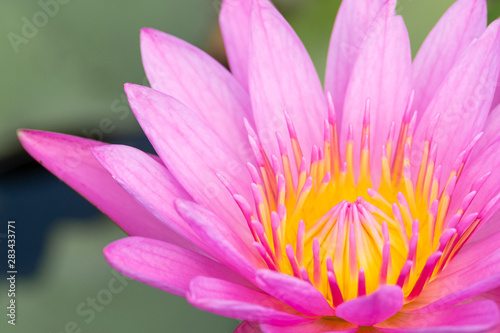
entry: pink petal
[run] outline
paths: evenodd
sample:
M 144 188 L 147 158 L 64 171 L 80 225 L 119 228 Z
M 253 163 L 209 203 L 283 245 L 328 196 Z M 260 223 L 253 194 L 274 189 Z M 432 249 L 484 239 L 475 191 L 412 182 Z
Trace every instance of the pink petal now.
M 435 312 L 416 314 L 400 313 L 376 327 L 383 332 L 400 333 L 462 333 L 469 332 L 471 333 L 486 332 L 496 327 L 499 321 L 499 313 L 497 305 L 492 301 L 478 301 L 448 308 L 444 310 Z
M 371 294 L 346 301 L 346 302 L 340 304 L 336 309 L 336 316 L 346 320 L 349 322 L 362 326 L 371 326 L 379 323 L 393 316 L 402 308 L 404 296 L 400 287 L 395 285 L 383 285 Z
M 243 321 L 235 330 L 233 333 L 262 333 L 262 332 L 258 323 L 251 322 L 247 321 Z
M 351 76 L 354 65 L 366 41 L 369 37 L 369 28 L 373 20 L 383 5 L 385 1 L 381 0 L 352 0 L 342 2 L 337 15 L 330 42 L 326 69 L 325 82 L 325 90 L 331 93 L 335 107 L 339 114 L 339 120 L 341 120 L 346 90 Z
M 472 247 L 462 249 L 458 254 L 435 279 L 428 284 L 423 290 L 419 297 L 404 307 L 405 312 L 418 310 L 419 312 L 440 310 L 461 302 L 500 286 L 500 251 L 498 247 L 499 236 L 497 235 L 494 243 L 490 243 L 478 244 Z
M 199 236 L 209 250 L 209 254 L 221 262 L 232 268 L 251 281 L 255 281 L 255 272 L 257 268 L 264 267 L 264 263 L 258 256 L 255 249 L 248 242 L 244 242 L 228 228 L 227 224 L 214 214 L 198 205 L 188 201 L 177 200 L 175 204 L 176 208 L 179 213 Z
M 411 54 L 409 38 L 403 19 L 394 12 L 395 1 L 387 1 L 372 23 L 368 37 L 363 45 L 353 69 L 347 88 L 342 119 L 342 142 L 345 143 L 350 123 L 353 127 L 354 143 L 355 150 L 354 155 L 359 161 L 363 121 L 366 101 L 370 99 L 370 130 L 372 134 L 371 147 L 371 164 L 372 174 L 376 180 L 380 177 L 381 159 L 380 149 L 386 142 L 393 120 L 397 125 L 401 121 L 411 92 L 412 77 Z
M 447 179 L 452 165 L 459 154 L 466 146 L 483 128 L 490 109 L 494 91 L 490 86 L 495 84 L 499 73 L 500 65 L 500 46 L 499 31 L 500 21 L 495 21 L 487 29 L 481 38 L 472 43 L 449 72 L 423 116 L 416 131 L 413 150 L 422 151 L 422 146 L 427 128 L 433 117 L 440 113 L 440 117 L 435 131 L 434 140 L 439 146 L 438 150 L 437 165 L 442 164 L 442 176 Z
M 244 284 L 249 284 L 239 276 L 220 264 L 205 256 L 171 244 L 156 240 L 138 237 L 128 237 L 109 244 L 104 250 L 104 254 L 110 265 L 123 274 L 134 279 L 170 293 L 180 296 L 185 297 L 189 289 L 190 280 L 198 276 L 208 276 Z
M 279 272 L 267 270 L 259 270 L 257 273 L 257 285 L 263 290 L 280 300 L 286 303 L 298 311 L 308 316 L 331 316 L 335 313 L 333 309 L 329 304 L 321 293 L 313 286 L 309 283 L 294 277 Z
M 273 153 L 279 157 L 278 145 L 275 136 L 275 132 L 279 132 L 285 139 L 289 136 L 284 116 L 284 110 L 288 113 L 295 127 L 305 157 L 309 159 L 313 144 L 322 144 L 322 133 L 317 129 L 327 116 L 326 99 L 322 90 L 321 84 L 309 55 L 298 37 L 290 26 L 268 0 L 255 0 L 252 12 L 249 56 L 250 90 L 253 111 L 258 133 L 269 155 Z
M 492 106 L 495 107 L 500 105 L 500 76 L 499 79 L 496 84 L 496 89 L 494 97 L 492 102 Z
M 174 200 L 179 199 L 184 199 L 188 200 L 192 198 L 180 187 L 175 179 L 160 161 L 137 149 L 128 146 L 112 145 L 101 145 L 93 149 L 94 156 L 99 162 L 124 189 L 152 214 L 180 235 L 194 244 L 203 244 L 191 228 L 177 213 L 174 208 Z
M 158 239 L 182 246 L 190 246 L 169 228 L 157 219 L 127 193 L 98 162 L 91 153 L 92 148 L 102 146 L 103 143 L 91 140 L 63 134 L 31 130 L 23 130 L 18 133 L 22 145 L 30 155 L 51 172 L 78 192 L 109 217 L 128 234 Z M 174 180 L 171 185 L 173 190 L 182 191 L 182 187 Z
M 477 143 L 471 156 L 471 160 L 474 160 L 482 158 L 480 155 L 484 153 L 488 146 L 495 142 L 500 135 L 500 105 L 499 105 L 489 112 L 483 131 L 483 135 Z
M 476 147 L 482 150 L 476 154 L 472 154 L 471 159 L 465 167 L 454 190 L 457 195 L 454 196 L 450 204 L 450 215 L 455 213 L 460 209 L 463 197 L 469 193 L 472 189 L 473 184 L 481 177 L 489 173 L 487 180 L 477 191 L 476 195 L 465 214 L 476 213 L 481 213 L 482 224 L 489 220 L 491 216 L 499 207 L 497 203 L 489 213 L 482 212 L 483 208 L 496 196 L 500 193 L 500 156 L 498 152 L 500 149 L 500 136 L 498 132 L 500 128 L 497 128 L 497 137 L 484 148 L 482 140 L 478 143 L 482 146 Z
M 247 198 L 251 198 L 250 187 L 251 180 L 243 163 L 231 150 L 198 116 L 177 100 L 169 96 L 148 88 L 130 84 L 126 84 L 125 88 L 131 107 L 143 129 L 167 167 L 178 181 L 195 200 L 204 206 L 215 211 L 225 221 L 231 221 L 230 226 L 239 234 L 243 236 L 248 235 L 246 221 L 230 194 L 220 181 L 216 174 L 221 174 L 235 187 L 237 192 Z
M 240 285 L 221 280 L 204 277 L 199 277 L 191 281 L 189 293 L 187 299 L 192 305 L 203 310 L 228 317 L 256 322 L 277 325 L 295 325 L 311 321 L 314 319 L 309 319 L 296 314 L 293 310 L 270 295 L 243 287 Z
M 175 37 L 153 29 L 141 29 L 141 48 L 144 66 L 147 75 L 152 88 L 175 98 L 194 112 L 237 154 L 244 153 L 239 156 L 247 160 L 251 160 L 253 155 L 249 145 L 243 121 L 244 117 L 253 121 L 249 96 L 225 68 L 207 54 L 193 46 Z
M 313 322 L 300 325 L 288 326 L 284 327 L 268 325 L 261 325 L 262 331 L 265 333 L 331 333 L 338 332 L 351 333 L 358 332 L 358 326 L 344 321 L 338 318 L 332 317 L 327 319 L 321 319 Z
M 244 88 L 248 91 L 248 55 L 249 43 L 250 19 L 252 4 L 252 0 L 223 0 L 220 12 L 219 21 L 229 64 L 233 75 Z
M 453 4 L 436 25 L 427 38 L 420 49 L 414 61 L 414 87 L 416 92 L 414 103 L 414 109 L 420 111 L 424 111 L 431 101 L 439 87 L 452 67 L 460 56 L 473 40 L 480 37 L 486 28 L 487 22 L 487 8 L 485 0 L 459 0 Z

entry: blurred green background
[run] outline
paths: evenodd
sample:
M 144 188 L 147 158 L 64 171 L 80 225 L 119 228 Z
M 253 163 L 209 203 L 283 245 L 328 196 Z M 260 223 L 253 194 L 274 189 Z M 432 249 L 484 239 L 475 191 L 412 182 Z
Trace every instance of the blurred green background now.
M 145 83 L 139 48 L 139 28 L 148 26 L 171 33 L 205 50 L 224 63 L 225 59 L 217 24 L 217 15 L 221 0 L 170 0 L 158 1 L 106 0 L 65 0 L 65 4 L 49 8 L 46 24 L 30 32 L 30 38 L 21 39 L 26 20 L 43 19 L 38 12 L 43 10 L 39 1 L 2 0 L 0 7 L 0 92 L 0 207 L 2 214 L 0 228 L 4 228 L 8 219 L 16 221 L 18 229 L 18 259 L 22 267 L 17 284 L 17 326 L 8 325 L 3 309 L 0 313 L 0 331 L 59 333 L 67 330 L 66 325 L 73 320 L 83 332 L 232 332 L 238 321 L 219 317 L 193 309 L 182 299 L 130 280 L 88 323 L 76 312 L 78 307 L 107 288 L 114 275 L 102 256 L 102 247 L 125 235 L 84 200 L 33 162 L 21 149 L 15 134 L 16 128 L 33 128 L 68 133 L 83 136 L 98 128 L 100 119 L 110 118 L 115 128 L 112 132 L 96 138 L 106 141 L 128 143 L 147 148 L 141 130 L 132 115 L 121 120 L 113 110 L 116 105 L 126 105 L 122 87 L 124 82 Z M 339 0 L 283 0 L 276 3 L 303 40 L 321 74 L 324 70 L 328 43 Z M 453 0 L 400 0 L 398 10 L 405 19 L 411 38 L 414 54 L 437 20 Z M 6 284 L 3 277 L 0 286 L 0 308 L 6 309 Z M 500 5 L 498 1 L 490 1 L 490 21 L 500 14 Z M 5 240 L 0 229 L 0 242 Z

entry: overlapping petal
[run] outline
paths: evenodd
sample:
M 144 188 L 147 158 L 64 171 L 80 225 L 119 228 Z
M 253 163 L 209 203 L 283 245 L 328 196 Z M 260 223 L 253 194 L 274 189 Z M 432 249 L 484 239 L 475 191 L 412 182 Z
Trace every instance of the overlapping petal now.
M 317 127 L 327 116 L 327 106 L 319 78 L 312 62 L 304 46 L 293 30 L 269 0 L 255 0 L 252 10 L 250 25 L 249 68 L 249 85 L 253 112 L 258 134 L 269 156 L 273 155 L 280 156 L 275 134 L 278 131 L 284 138 L 288 137 L 288 131 L 285 119 L 284 112 L 288 113 L 296 129 L 298 138 L 302 145 L 306 159 L 310 158 L 313 144 L 320 145 L 322 137 Z
M 178 245 L 190 247 L 182 238 L 150 213 L 121 187 L 112 177 L 106 169 L 99 164 L 92 154 L 92 149 L 105 144 L 92 140 L 56 133 L 31 130 L 21 130 L 19 134 L 19 138 L 24 148 L 42 165 L 85 197 L 99 209 L 108 216 L 127 233 L 134 236 L 140 236 L 163 240 Z M 169 186 L 180 195 L 185 192 L 174 179 Z M 141 224 L 136 223 L 141 220 Z
M 338 11 L 331 38 L 329 47 L 325 78 L 325 91 L 330 93 L 336 109 L 338 112 L 340 122 L 344 111 L 343 106 L 348 83 L 349 83 L 354 65 L 366 42 L 375 31 L 370 28 L 373 21 L 385 2 L 384 0 L 354 0 L 342 2 Z
M 497 305 L 492 301 L 478 301 L 453 307 L 440 311 L 422 314 L 418 313 L 406 314 L 408 313 L 400 313 L 382 324 L 376 327 L 383 332 L 392 333 L 446 333 L 479 332 L 487 332 L 495 327 L 499 321 L 499 311 Z
M 250 16 L 252 8 L 253 0 L 223 0 L 220 12 L 219 19 L 222 34 L 224 41 L 225 48 L 232 74 L 244 88 L 248 91 L 248 84 L 249 47 L 250 29 Z
M 308 316 L 331 316 L 335 314 L 334 310 L 328 303 L 324 297 L 317 289 L 307 282 L 291 276 L 269 270 L 261 270 L 257 272 L 257 284 L 260 288 L 289 305 L 298 311 Z
M 380 178 L 381 148 L 386 142 L 393 120 L 398 124 L 402 120 L 411 91 L 412 77 L 411 52 L 409 38 L 403 19 L 395 13 L 395 1 L 387 1 L 372 22 L 369 29 L 370 33 L 364 42 L 352 70 L 346 92 L 342 119 L 341 142 L 345 143 L 350 125 L 353 129 L 355 165 L 358 165 L 362 136 L 362 126 L 365 113 L 365 105 L 368 98 L 370 101 L 370 133 L 377 133 L 371 137 L 371 166 L 372 174 L 375 179 Z
M 424 42 L 417 55 L 413 64 L 414 70 L 414 85 L 415 93 L 414 108 L 420 112 L 420 118 L 424 111 L 432 100 L 436 92 L 450 70 L 474 39 L 479 38 L 486 28 L 487 22 L 487 8 L 485 0 L 459 0 L 453 4 L 443 16 L 430 33 Z
M 437 160 L 437 164 L 442 166 L 442 175 L 448 175 L 452 165 L 459 154 L 482 129 L 489 114 L 500 68 L 500 38 L 499 33 L 500 21 L 494 21 L 487 29 L 481 37 L 469 46 L 449 72 L 424 113 L 416 132 L 414 142 L 418 145 L 422 145 L 429 125 L 434 117 L 439 116 L 439 120 L 435 129 L 433 140 L 439 145 Z M 417 147 L 415 149 L 422 151 L 423 146 Z
M 175 37 L 153 29 L 141 29 L 141 50 L 145 70 L 152 88 L 173 97 L 185 105 L 194 112 L 241 158 L 245 160 L 252 160 L 252 152 L 245 131 L 243 119 L 247 118 L 252 124 L 253 120 L 251 112 L 250 100 L 247 93 L 223 66 L 207 54 L 193 46 Z
M 243 287 L 239 285 L 218 279 L 202 277 L 198 277 L 191 282 L 190 289 L 187 299 L 193 305 L 201 309 L 218 314 L 234 318 L 269 324 L 286 326 L 300 324 L 313 321 L 315 319 L 309 319 L 300 315 L 287 306 L 268 294 Z
M 185 297 L 189 289 L 191 280 L 199 276 L 211 277 L 231 281 L 236 284 L 249 285 L 246 281 L 226 267 L 203 255 L 162 241 L 139 237 L 130 237 L 113 242 L 104 249 L 104 253 L 108 261 L 116 270 L 129 277 L 157 288 L 179 296 Z
M 196 235 L 180 216 L 176 212 L 174 208 L 174 200 L 181 199 L 190 200 L 191 198 L 179 184 L 166 168 L 159 160 L 137 149 L 131 147 L 118 145 L 102 145 L 93 148 L 93 154 L 98 161 L 124 189 L 144 207 L 158 219 L 189 241 L 197 246 L 202 248 L 202 243 Z
M 248 184 L 252 183 L 244 165 L 239 158 L 198 116 L 174 98 L 145 87 L 129 84 L 125 88 L 131 107 L 139 122 L 159 155 L 177 180 L 195 200 L 206 207 L 214 210 L 226 221 L 231 221 L 230 227 L 243 237 L 249 237 L 243 217 L 232 199 L 230 194 L 218 178 L 217 174 L 221 174 L 233 184 L 238 193 L 251 198 Z

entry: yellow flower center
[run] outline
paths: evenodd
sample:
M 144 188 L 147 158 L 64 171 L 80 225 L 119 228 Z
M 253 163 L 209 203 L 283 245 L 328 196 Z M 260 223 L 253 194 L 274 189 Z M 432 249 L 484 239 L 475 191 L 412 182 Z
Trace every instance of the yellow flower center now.
M 407 303 L 419 295 L 425 285 L 437 275 L 456 254 L 481 220 L 479 213 L 462 216 L 475 195 L 475 190 L 466 196 L 459 211 L 449 214 L 450 199 L 456 183 L 476 139 L 458 158 L 447 178 L 441 178 L 440 167 L 436 166 L 437 146 L 432 143 L 432 124 L 429 129 L 419 156 L 420 165 L 417 177 L 412 178 L 411 156 L 416 115 L 406 111 L 396 142 L 394 123 L 382 152 L 380 181 L 376 190 L 372 183 L 370 168 L 370 145 L 369 102 L 365 112 L 358 168 L 355 167 L 352 128 L 348 133 L 344 157 L 341 156 L 336 118 L 330 98 L 330 113 L 325 125 L 325 138 L 323 147 L 313 147 L 311 161 L 307 166 L 291 120 L 286 115 L 294 158 L 289 155 L 285 141 L 278 135 L 281 158 L 268 158 L 255 133 L 249 127 L 249 137 L 258 163 L 257 167 L 250 166 L 256 213 L 243 209 L 255 241 L 254 245 L 270 269 L 293 275 L 314 285 L 334 307 L 346 300 L 374 292 L 381 284 L 397 284 L 402 287 Z M 477 188 L 485 179 L 481 178 L 475 183 Z

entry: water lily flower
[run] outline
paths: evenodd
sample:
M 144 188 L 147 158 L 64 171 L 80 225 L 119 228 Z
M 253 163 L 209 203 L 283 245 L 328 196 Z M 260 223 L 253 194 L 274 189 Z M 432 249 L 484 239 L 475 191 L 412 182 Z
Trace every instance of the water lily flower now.
M 345 0 L 340 7 L 331 38 L 324 88 L 304 47 L 294 31 L 268 0 L 224 0 L 220 20 L 231 72 L 200 50 L 172 36 L 152 29 L 142 29 L 141 44 L 144 66 L 152 88 L 129 84 L 124 85 L 132 110 L 159 156 L 150 155 L 129 146 L 112 145 L 67 135 L 30 130 L 18 133 L 23 146 L 37 161 L 91 201 L 131 236 L 108 245 L 103 252 L 112 266 L 124 274 L 162 290 L 187 298 L 193 306 L 217 314 L 243 320 L 235 332 L 306 332 L 497 332 L 499 319 L 500 271 L 500 227 L 497 212 L 500 202 L 500 94 L 496 88 L 500 67 L 499 20 L 487 25 L 486 0 L 458 0 L 441 18 L 412 62 L 409 38 L 402 18 L 395 13 L 396 0 Z

